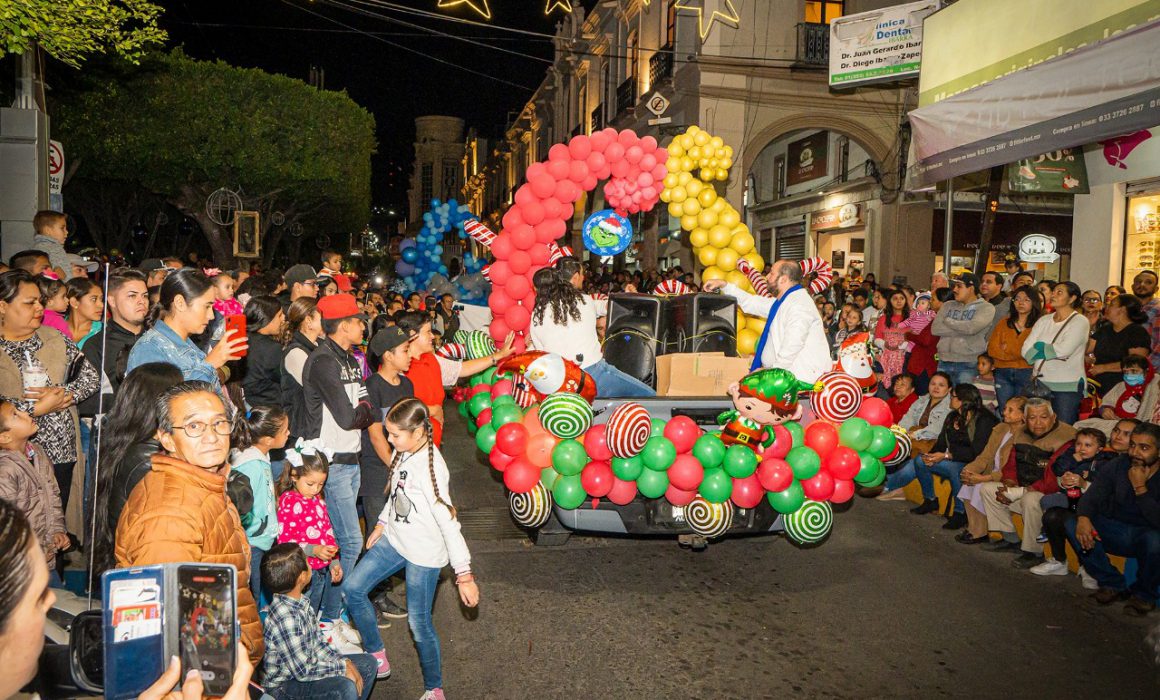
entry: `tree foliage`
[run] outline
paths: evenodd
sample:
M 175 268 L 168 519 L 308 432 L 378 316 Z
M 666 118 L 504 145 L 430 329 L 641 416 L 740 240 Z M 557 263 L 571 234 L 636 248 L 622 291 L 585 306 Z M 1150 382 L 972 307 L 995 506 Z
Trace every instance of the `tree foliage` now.
M 95 76 L 79 88 L 60 96 L 54 109 L 54 136 L 64 141 L 72 159 L 80 159 L 76 174 L 81 183 L 108 180 L 135 183 L 159 196 L 199 222 L 220 265 L 232 259 L 232 234 L 213 224 L 205 214 L 206 198 L 221 186 L 241 192 L 245 208 L 263 212 L 263 247 L 273 247 L 280 232 L 270 228 L 270 212 L 281 211 L 288 222 L 302 222 L 308 229 L 338 232 L 361 229 L 368 219 L 370 200 L 370 157 L 376 148 L 373 117 L 342 92 L 316 90 L 300 81 L 254 69 L 237 68 L 224 63 L 194 61 L 179 51 L 148 58 L 139 68 L 116 77 Z
M 0 3 L 0 55 L 25 53 L 35 41 L 48 55 L 76 68 L 87 56 L 100 53 L 111 53 L 136 62 L 147 49 L 164 41 L 167 34 L 156 25 L 162 8 L 147 0 L 6 0 Z

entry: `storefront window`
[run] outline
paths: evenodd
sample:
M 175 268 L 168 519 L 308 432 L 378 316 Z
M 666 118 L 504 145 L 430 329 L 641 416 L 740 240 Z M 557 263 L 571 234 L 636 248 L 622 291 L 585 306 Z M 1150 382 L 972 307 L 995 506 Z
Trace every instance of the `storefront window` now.
M 830 1 L 826 2 L 820 1 L 808 0 L 805 4 L 805 23 L 828 24 L 837 18 L 843 16 L 845 1 Z
M 1143 194 L 1129 199 L 1124 254 L 1124 270 L 1122 284 L 1128 287 L 1137 272 L 1145 269 L 1156 270 L 1158 265 L 1157 258 L 1160 251 L 1160 192 Z

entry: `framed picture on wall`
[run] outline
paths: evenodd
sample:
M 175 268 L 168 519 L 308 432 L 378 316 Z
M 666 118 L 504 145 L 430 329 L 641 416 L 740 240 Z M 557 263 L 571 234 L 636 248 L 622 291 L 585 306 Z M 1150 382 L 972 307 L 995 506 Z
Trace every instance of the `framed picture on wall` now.
M 246 258 L 256 258 L 260 256 L 260 236 L 259 213 L 250 211 L 237 211 L 234 223 L 234 239 L 233 252 L 235 257 Z
M 832 268 L 836 271 L 842 271 L 845 267 L 845 262 L 846 252 L 843 250 L 836 250 L 832 252 Z

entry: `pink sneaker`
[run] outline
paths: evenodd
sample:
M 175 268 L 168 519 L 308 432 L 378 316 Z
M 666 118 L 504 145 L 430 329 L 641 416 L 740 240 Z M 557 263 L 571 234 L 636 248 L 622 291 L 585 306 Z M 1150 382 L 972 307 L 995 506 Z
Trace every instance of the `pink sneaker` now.
M 419 700 L 445 700 L 445 696 L 441 688 L 435 688 L 437 689 L 427 690 Z
M 385 679 L 390 677 L 391 673 L 390 665 L 384 648 L 384 650 L 372 653 L 372 657 L 377 661 L 377 670 L 376 679 Z

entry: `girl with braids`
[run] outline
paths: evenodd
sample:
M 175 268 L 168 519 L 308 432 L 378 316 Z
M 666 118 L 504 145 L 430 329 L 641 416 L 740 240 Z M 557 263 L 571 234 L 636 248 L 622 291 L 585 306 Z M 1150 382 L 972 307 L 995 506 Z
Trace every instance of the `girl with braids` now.
M 531 344 L 535 349 L 556 354 L 575 363 L 592 376 L 597 388 L 597 397 L 633 397 L 652 396 L 656 393 L 650 386 L 610 365 L 604 358 L 597 328 L 598 320 L 607 315 L 607 304 L 581 293 L 584 282 L 584 270 L 580 261 L 571 255 L 560 259 L 552 270 L 542 269 L 533 278 L 536 294 L 529 333 Z M 636 291 L 629 284 L 625 291 Z
M 412 397 L 397 402 L 386 415 L 383 426 L 395 451 L 388 473 L 388 501 L 367 541 L 367 551 L 342 586 L 351 617 L 361 635 L 364 647 L 378 661 L 378 678 L 390 676 L 390 667 L 378 629 L 375 609 L 367 596 L 382 580 L 405 569 L 409 626 L 418 651 L 425 689 L 424 699 L 443 700 L 440 643 L 432 623 L 433 600 L 441 569 L 450 563 L 455 572 L 461 601 L 468 607 L 475 607 L 479 600 L 479 592 L 470 568 L 470 555 L 448 492 L 449 472 L 444 459 L 432 441 L 430 416 L 423 402 Z

